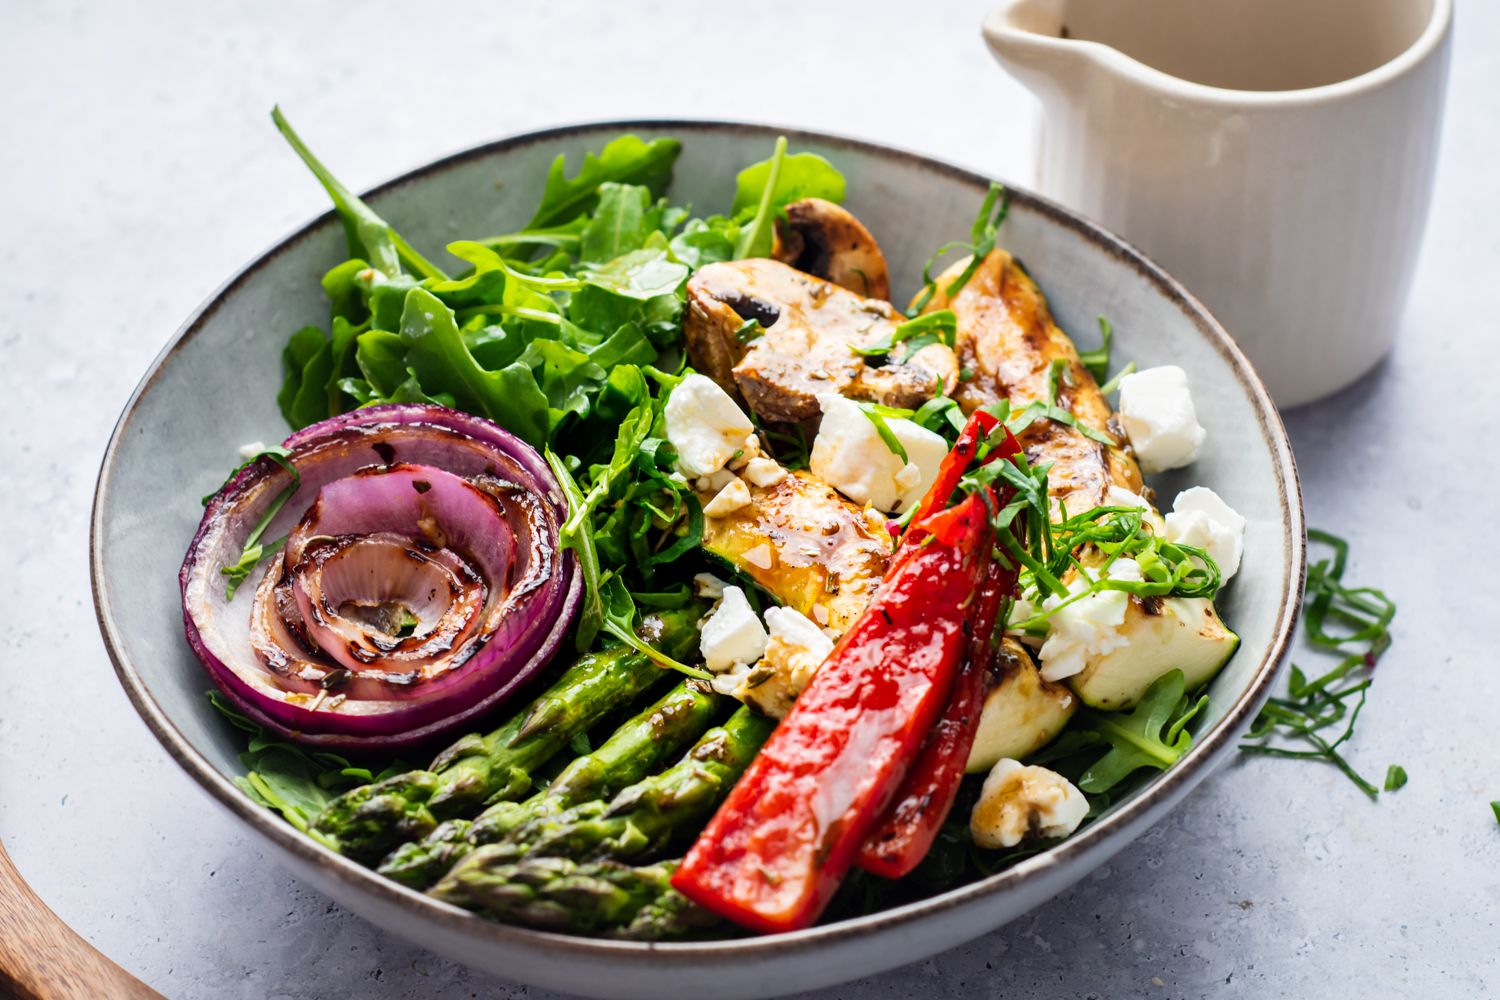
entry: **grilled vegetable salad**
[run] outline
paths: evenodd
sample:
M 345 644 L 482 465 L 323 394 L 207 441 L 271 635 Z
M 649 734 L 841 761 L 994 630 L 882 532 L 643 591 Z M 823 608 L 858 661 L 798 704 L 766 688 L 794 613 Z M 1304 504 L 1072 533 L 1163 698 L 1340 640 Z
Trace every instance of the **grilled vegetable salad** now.
M 401 883 L 496 920 L 580 934 L 659 940 L 792 930 L 933 894 L 985 876 L 1071 835 L 1118 795 L 1184 755 L 1209 682 L 1238 645 L 1213 603 L 1240 563 L 1245 520 L 1207 487 L 1184 491 L 1163 516 L 1141 475 L 1191 463 L 1205 437 L 1180 368 L 1109 373 L 1110 337 L 1085 353 L 1054 323 L 1037 283 L 999 244 L 1007 198 L 994 184 L 950 267 L 929 261 L 918 296 L 902 307 L 876 236 L 842 205 L 846 181 L 832 163 L 778 141 L 767 160 L 746 166 L 717 214 L 668 198 L 677 141 L 623 135 L 575 165 L 558 158 L 524 229 L 451 242 L 442 260 L 426 257 L 334 178 L 276 112 L 275 123 L 332 197 L 350 248 L 323 278 L 331 320 L 290 335 L 279 404 L 294 433 L 280 448 L 248 447 L 245 464 L 211 500 L 182 574 L 187 632 L 218 685 L 213 703 L 251 736 L 241 788 L 311 837 Z

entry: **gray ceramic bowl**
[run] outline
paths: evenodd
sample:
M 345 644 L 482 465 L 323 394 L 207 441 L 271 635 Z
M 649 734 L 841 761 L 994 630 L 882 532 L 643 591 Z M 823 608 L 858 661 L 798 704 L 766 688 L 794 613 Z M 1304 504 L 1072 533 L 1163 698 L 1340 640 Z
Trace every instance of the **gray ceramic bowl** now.
M 1160 819 L 1227 755 L 1265 697 L 1297 617 L 1304 565 L 1304 529 L 1293 456 L 1274 406 L 1248 363 L 1215 320 L 1172 278 L 1121 240 L 1050 202 L 1016 190 L 1002 239 L 1040 281 L 1063 328 L 1089 335 L 1101 313 L 1118 329 L 1119 353 L 1144 365 L 1172 362 L 1188 370 L 1208 439 L 1203 457 L 1180 477 L 1157 482 L 1164 495 L 1193 482 L 1211 485 L 1248 518 L 1245 561 L 1220 606 L 1243 640 L 1239 653 L 1211 685 L 1211 706 L 1194 747 L 1177 765 L 1064 843 L 991 878 L 917 904 L 780 937 L 652 946 L 563 936 L 495 925 L 396 885 L 312 842 L 243 796 L 231 782 L 243 741 L 205 703 L 206 676 L 183 640 L 175 571 L 200 515 L 197 498 L 217 487 L 242 441 L 279 439 L 287 432 L 274 403 L 281 347 L 290 330 L 327 317 L 316 278 L 343 255 L 341 231 L 330 215 L 316 220 L 260 256 L 209 298 L 168 344 L 126 406 L 103 460 L 92 521 L 91 568 L 98 617 L 108 652 L 135 707 L 176 761 L 275 855 L 320 890 L 385 928 L 453 958 L 515 980 L 597 996 L 711 995 L 722 1000 L 818 987 L 885 970 L 942 951 L 1009 921 L 1080 879 Z M 905 297 L 932 247 L 965 234 L 988 181 L 976 175 L 914 154 L 826 135 L 735 124 L 692 122 L 620 122 L 562 128 L 503 140 L 438 161 L 379 187 L 369 201 L 419 247 L 434 254 L 452 237 L 518 229 L 538 197 L 547 166 L 559 152 L 575 159 L 621 131 L 679 136 L 685 143 L 671 195 L 702 207 L 728 204 L 737 168 L 767 155 L 778 132 L 834 161 L 849 179 L 849 206 L 880 238 Z

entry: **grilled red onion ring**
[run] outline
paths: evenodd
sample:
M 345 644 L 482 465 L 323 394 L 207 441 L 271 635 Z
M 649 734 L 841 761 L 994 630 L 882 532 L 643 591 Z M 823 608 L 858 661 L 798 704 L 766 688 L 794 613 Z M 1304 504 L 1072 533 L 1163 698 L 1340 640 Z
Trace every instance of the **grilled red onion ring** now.
M 226 696 L 259 724 L 304 743 L 355 748 L 393 748 L 425 741 L 495 707 L 552 658 L 577 612 L 582 587 L 572 554 L 559 549 L 559 528 L 567 513 L 560 489 L 540 454 L 489 421 L 438 406 L 395 404 L 358 410 L 303 429 L 285 441 L 301 484 L 263 533 L 265 540 L 286 537 L 229 599 L 221 569 L 236 562 L 252 528 L 293 479 L 277 462 L 263 458 L 238 473 L 211 499 L 179 574 L 188 642 Z

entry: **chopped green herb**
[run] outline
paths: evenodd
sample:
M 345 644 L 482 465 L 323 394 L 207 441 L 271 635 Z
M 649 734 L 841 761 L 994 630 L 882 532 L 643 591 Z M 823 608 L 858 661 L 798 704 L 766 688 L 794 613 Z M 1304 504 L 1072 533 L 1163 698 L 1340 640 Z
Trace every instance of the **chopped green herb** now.
M 1393 764 L 1389 766 L 1386 776 L 1383 791 L 1390 792 L 1396 790 L 1404 786 L 1408 780 L 1407 774 L 1402 766 Z
M 752 318 L 744 321 L 736 330 L 734 335 L 737 342 L 744 344 L 750 343 L 764 335 L 765 331 L 759 320 Z
M 912 411 L 891 412 L 892 408 L 870 403 L 858 403 L 860 409 L 876 428 L 877 433 L 887 448 L 905 463 L 910 461 L 907 451 L 887 422 L 886 416 L 908 417 Z
M 1252 725 L 1241 751 L 1256 755 L 1322 761 L 1334 765 L 1373 800 L 1380 791 L 1353 768 L 1339 749 L 1352 738 L 1358 717 L 1364 705 L 1377 660 L 1390 645 L 1389 628 L 1397 607 L 1382 591 L 1369 587 L 1351 588 L 1342 583 L 1348 559 L 1348 542 L 1324 531 L 1308 530 L 1309 541 L 1331 547 L 1333 554 L 1308 568 L 1304 624 L 1310 644 L 1344 655 L 1336 665 L 1311 681 L 1297 664 L 1291 665 L 1287 696 L 1271 698 Z M 1282 744 L 1288 741 L 1310 744 L 1310 750 L 1294 750 Z M 1323 733 L 1342 722 L 1343 730 L 1331 738 Z
M 865 357 L 881 357 L 891 354 L 898 345 L 906 345 L 902 358 L 907 358 L 925 346 L 939 342 L 950 348 L 955 347 L 956 329 L 956 316 L 951 309 L 942 309 L 910 319 L 895 327 L 888 336 L 864 346 L 849 345 L 852 352 Z
M 944 290 L 947 297 L 955 296 L 969 281 L 984 259 L 995 248 L 999 229 L 1008 214 L 1010 194 L 999 182 L 992 182 L 971 229 L 970 239 L 967 243 L 960 241 L 945 243 L 928 259 L 923 270 L 923 289 L 906 312 L 910 318 L 920 314 L 936 294 L 937 286 L 932 272 L 939 260 L 955 249 L 966 251 L 971 257 L 964 270 Z
M 285 448 L 264 449 L 248 461 L 252 462 L 264 457 L 273 460 L 290 474 L 291 482 L 272 501 L 245 539 L 239 559 L 235 563 L 222 567 L 219 572 L 226 577 L 226 600 L 232 600 L 240 585 L 267 554 L 280 548 L 285 538 L 266 544 L 261 543 L 262 536 L 271 522 L 300 487 L 300 472 L 288 457 L 290 453 Z
M 1079 360 L 1101 385 L 1107 380 L 1113 336 L 1113 328 L 1107 319 L 1102 315 L 1097 318 L 1101 334 L 1101 347 L 1088 351 L 1079 351 Z

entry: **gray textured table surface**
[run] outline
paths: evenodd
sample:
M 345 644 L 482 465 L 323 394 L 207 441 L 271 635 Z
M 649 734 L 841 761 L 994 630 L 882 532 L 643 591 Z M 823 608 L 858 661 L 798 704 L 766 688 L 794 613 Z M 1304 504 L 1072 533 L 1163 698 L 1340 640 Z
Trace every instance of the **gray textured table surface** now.
M 421 18 L 413 5 L 140 3 L 0 5 L 0 381 L 5 405 L 0 448 L 0 522 L 10 532 L 0 592 L 0 835 L 23 872 L 58 913 L 108 954 L 173 998 L 458 998 L 539 995 L 417 951 L 309 891 L 263 857 L 162 752 L 124 699 L 99 642 L 89 598 L 84 539 L 97 462 L 120 405 L 174 327 L 225 275 L 326 203 L 272 131 L 265 112 L 279 100 L 356 188 L 495 135 L 571 120 L 635 116 L 712 116 L 777 121 L 887 140 L 1024 182 L 1029 178 L 1035 107 L 986 55 L 975 30 L 985 3 L 850 5 L 774 1 L 738 8 L 699 2 L 587 4 L 582 1 L 461 6 Z M 1008 927 L 939 957 L 819 996 L 1192 997 L 1480 996 L 1500 992 L 1500 830 L 1486 803 L 1500 798 L 1499 677 L 1482 622 L 1494 616 L 1482 559 L 1499 481 L 1487 437 L 1500 423 L 1494 361 L 1500 210 L 1500 6 L 1470 3 L 1462 9 L 1438 194 L 1403 339 L 1389 362 L 1341 397 L 1289 416 L 1311 519 L 1355 540 L 1354 575 L 1386 586 L 1401 603 L 1397 644 L 1383 665 L 1352 756 L 1370 774 L 1402 762 L 1411 784 L 1371 805 L 1330 768 L 1244 759 L 1216 773 L 1168 820 L 1076 888 Z

